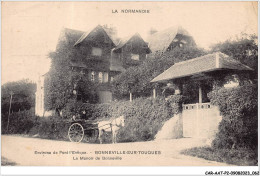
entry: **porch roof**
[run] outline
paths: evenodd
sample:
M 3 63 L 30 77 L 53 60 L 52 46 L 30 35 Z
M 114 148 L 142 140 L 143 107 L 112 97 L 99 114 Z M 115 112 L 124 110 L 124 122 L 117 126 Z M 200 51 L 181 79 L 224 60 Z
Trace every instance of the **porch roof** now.
M 175 64 L 165 71 L 153 79 L 151 82 L 157 82 L 164 81 L 172 79 L 180 78 L 194 75 L 200 73 L 210 72 L 218 70 L 224 70 L 222 69 L 229 70 L 253 70 L 253 69 L 232 58 L 229 56 L 220 52 L 216 52 L 211 54 L 210 54 L 199 57 L 185 61 L 181 62 Z

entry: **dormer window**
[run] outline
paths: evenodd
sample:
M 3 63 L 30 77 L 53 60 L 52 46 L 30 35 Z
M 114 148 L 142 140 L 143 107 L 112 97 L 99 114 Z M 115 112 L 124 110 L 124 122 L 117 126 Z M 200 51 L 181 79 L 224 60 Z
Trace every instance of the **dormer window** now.
M 93 47 L 92 48 L 92 56 L 101 56 L 102 54 L 102 49 L 101 48 Z
M 131 59 L 134 60 L 139 60 L 139 54 L 131 54 Z

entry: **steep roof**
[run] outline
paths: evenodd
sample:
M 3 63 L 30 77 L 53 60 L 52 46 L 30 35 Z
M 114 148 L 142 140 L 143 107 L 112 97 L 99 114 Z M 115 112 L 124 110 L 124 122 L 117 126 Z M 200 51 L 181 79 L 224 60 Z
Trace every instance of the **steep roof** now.
M 116 47 L 115 46 L 115 50 L 122 48 L 133 36 L 134 35 L 132 35 L 125 37 L 120 39 L 120 40 Z
M 147 48 L 146 51 L 147 55 L 149 53 L 151 53 L 151 51 L 148 46 L 147 42 L 145 42 L 139 33 L 135 33 L 134 35 L 131 35 L 121 39 L 118 44 L 115 48 L 114 51 L 116 51 L 125 46 L 132 38 L 136 37 L 140 39 L 140 40 L 146 44 L 147 44 Z
M 122 48 L 128 41 L 134 37 L 138 37 L 139 38 L 145 43 L 146 43 L 140 35 L 139 33 L 135 33 L 134 35 L 131 35 L 124 38 L 121 38 L 115 49 L 116 50 Z
M 148 38 L 149 48 L 150 48 L 152 52 L 160 51 L 164 52 L 169 46 L 177 35 L 178 34 L 180 34 L 186 36 L 190 36 L 190 35 L 186 30 L 179 26 L 180 27 L 171 27 L 159 32 L 157 32 L 153 34 Z
M 88 31 L 81 35 L 81 37 L 75 42 L 74 46 L 78 45 L 80 43 L 87 38 L 89 34 L 93 31 L 97 29 L 99 29 L 103 30 L 106 35 L 111 39 L 114 45 L 118 44 L 117 43 L 117 40 L 115 36 L 111 35 L 107 30 L 107 29 L 104 28 L 100 25 L 97 26 L 93 29 Z
M 189 60 L 181 62 L 175 64 L 165 71 L 153 79 L 151 82 L 156 82 L 173 79 L 185 77 L 204 72 L 209 72 L 217 70 L 224 70 L 222 69 L 231 70 L 253 70 L 253 69 L 232 58 L 229 56 L 220 52 L 214 52 L 216 53 L 206 55 Z

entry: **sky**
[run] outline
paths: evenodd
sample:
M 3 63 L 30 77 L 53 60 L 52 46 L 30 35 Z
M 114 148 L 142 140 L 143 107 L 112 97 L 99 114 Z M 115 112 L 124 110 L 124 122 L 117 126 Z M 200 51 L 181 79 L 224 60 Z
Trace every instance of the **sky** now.
M 58 40 L 59 34 L 62 28 L 68 28 L 85 31 L 93 28 L 99 24 L 105 24 L 112 25 L 117 28 L 119 37 L 123 37 L 128 36 L 137 32 L 146 40 L 148 32 L 152 27 L 159 31 L 174 26 L 181 26 L 189 32 L 193 37 L 198 46 L 203 48 L 208 49 L 210 45 L 235 37 L 243 32 L 249 34 L 258 33 L 257 22 L 258 24 L 258 11 L 257 2 L 236 2 L 231 2 L 2 2 L 2 39 L 1 56 L 2 72 L 1 84 L 11 81 L 15 81 L 23 79 L 29 79 L 36 82 L 39 76 L 47 72 L 50 66 L 50 60 L 47 56 L 50 51 L 54 51 Z M 130 13 L 124 14 L 119 12 L 123 9 L 138 9 L 149 10 L 151 13 L 135 14 Z M 120 13 L 111 13 L 116 10 Z

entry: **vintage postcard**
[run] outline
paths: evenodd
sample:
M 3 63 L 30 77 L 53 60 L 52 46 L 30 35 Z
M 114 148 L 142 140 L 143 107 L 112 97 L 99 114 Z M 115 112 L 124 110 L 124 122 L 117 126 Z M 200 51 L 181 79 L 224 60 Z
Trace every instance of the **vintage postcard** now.
M 99 2 L 2 2 L 2 18 L 1 113 L 1 166 L 8 166 L 258 166 L 258 95 L 258 3 L 254 1 L 228 2 L 130 2 Z M 224 174 L 247 174 L 256 175 L 260 171 L 256 170 L 244 170 L 237 173 L 223 170 Z M 213 170 L 208 170 L 202 174 L 210 175 L 216 174 Z

